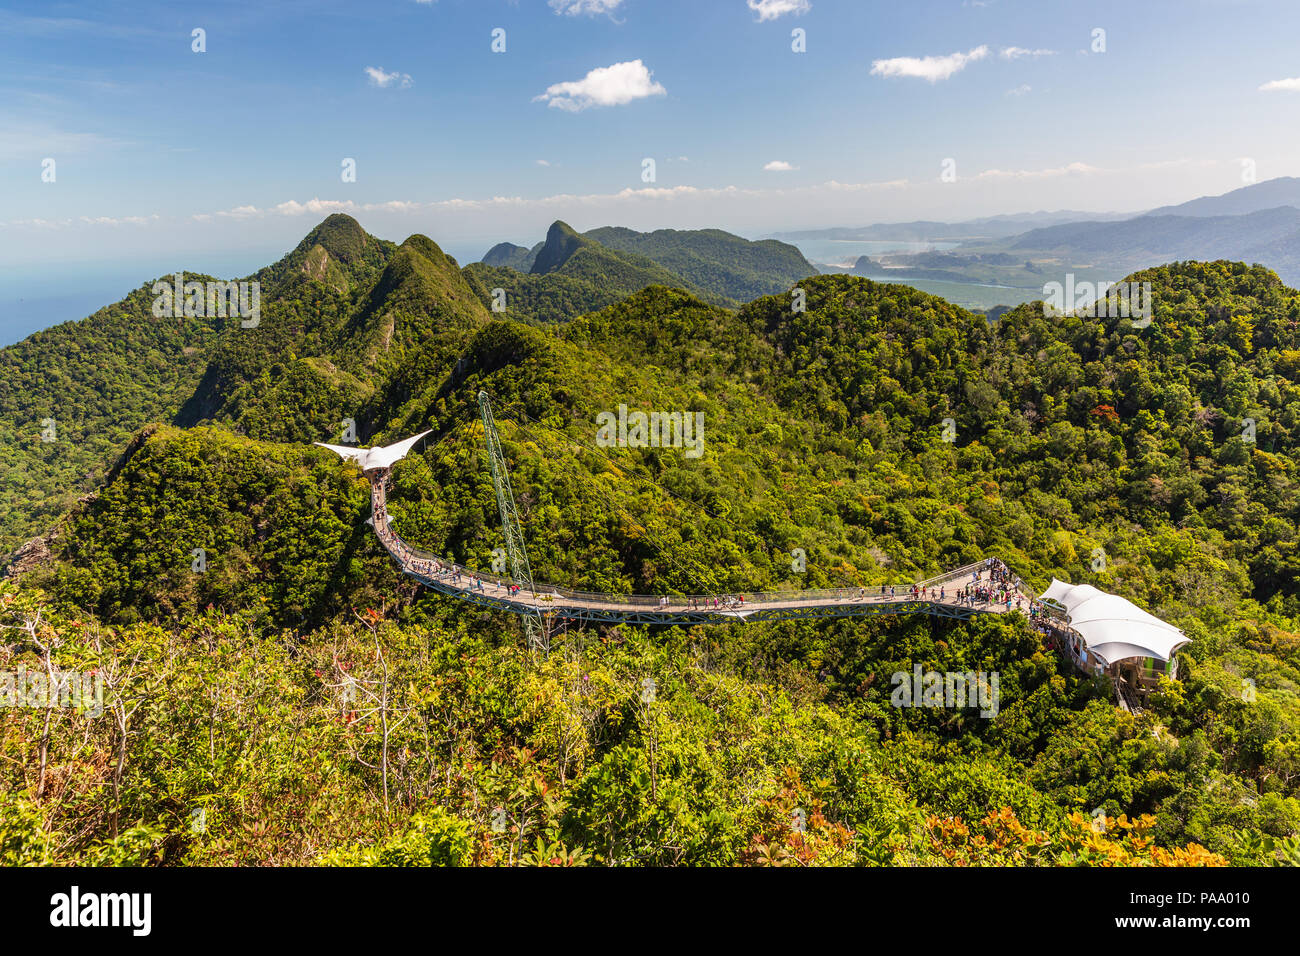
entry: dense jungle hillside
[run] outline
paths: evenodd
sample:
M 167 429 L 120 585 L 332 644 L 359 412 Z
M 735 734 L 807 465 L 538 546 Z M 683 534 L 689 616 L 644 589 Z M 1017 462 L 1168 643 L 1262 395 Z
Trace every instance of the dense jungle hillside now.
M 1152 285 L 1153 322 L 1048 314 L 1035 302 L 989 319 L 912 288 L 846 275 L 806 275 L 742 303 L 655 260 L 643 239 L 577 233 L 558 222 L 523 274 L 521 247 L 500 250 L 500 264 L 461 267 L 423 235 L 397 245 L 371 237 L 349 216 L 331 216 L 284 259 L 261 272 L 263 313 L 256 329 L 225 318 L 153 319 L 149 282 L 122 303 L 0 351 L 0 548 L 16 553 L 0 591 L 0 664 L 102 674 L 105 714 L 7 709 L 0 718 L 0 862 L 464 864 L 1300 864 L 1300 295 L 1265 268 L 1224 261 L 1173 263 L 1128 277 Z M 1120 710 L 1104 680 L 1076 672 L 1018 614 L 952 622 L 920 617 L 679 628 L 560 627 L 545 661 L 524 653 L 518 621 L 425 591 L 400 575 L 368 525 L 369 488 L 358 472 L 312 441 L 384 443 L 433 430 L 394 471 L 389 511 L 405 539 L 474 569 L 489 569 L 502 540 L 476 395 L 492 396 L 535 578 L 579 590 L 679 594 L 905 583 L 994 554 L 1041 591 L 1054 577 L 1113 590 L 1181 628 L 1193 640 L 1142 714 Z M 914 669 L 999 673 L 999 713 L 890 706 L 890 675 Z M 598 446 L 596 417 L 619 408 L 703 413 L 703 451 Z

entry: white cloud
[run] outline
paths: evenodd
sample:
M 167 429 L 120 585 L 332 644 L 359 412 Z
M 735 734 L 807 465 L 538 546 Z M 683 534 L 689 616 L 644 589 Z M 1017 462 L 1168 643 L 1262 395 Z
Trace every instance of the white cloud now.
M 975 179 L 1033 179 L 1056 178 L 1064 176 L 1083 176 L 1106 172 L 1109 171 L 1081 162 L 1073 162 L 1063 166 L 1034 170 L 1011 170 L 989 169 L 978 174 Z
M 551 163 L 545 159 L 538 159 L 535 161 L 538 166 L 545 167 L 550 167 Z
M 1300 92 L 1300 77 L 1294 78 L 1286 78 L 1267 82 L 1258 87 L 1259 91 L 1268 92 L 1278 91 L 1295 92 Z
M 811 10 L 811 3 L 807 0 L 747 0 L 747 5 L 749 9 L 758 13 L 758 22 L 763 22 L 771 19 L 775 19 L 787 14 L 801 15 Z
M 1001 56 L 1005 59 L 1011 60 L 1026 56 L 1035 57 L 1056 55 L 1057 51 L 1046 49 L 1029 49 L 1016 46 L 1012 46 L 1001 49 Z
M 1032 88 L 1029 84 L 1023 84 L 1007 91 L 1006 95 L 1013 96 L 1022 96 L 1028 94 Z
M 393 86 L 400 88 L 409 88 L 412 84 L 412 79 L 410 75 L 396 72 L 386 72 L 380 67 L 367 67 L 363 69 L 369 78 L 372 85 L 381 88 L 387 88 Z
M 943 56 L 905 57 L 874 60 L 870 74 L 888 77 L 910 77 L 924 79 L 932 83 L 947 79 L 964 68 L 970 63 L 986 58 L 989 47 L 982 45 L 964 53 L 958 52 Z
M 133 225 L 145 225 L 160 218 L 156 213 L 149 216 L 110 217 L 106 216 L 95 217 L 81 216 L 79 221 L 92 225 L 110 225 L 114 226 L 126 224 Z
M 602 14 L 610 14 L 621 5 L 622 0 L 549 0 L 549 5 L 558 15 L 562 14 L 572 16 L 583 15 L 594 16 Z
M 798 168 L 785 161 L 774 160 L 764 165 L 764 171 L 772 171 L 776 172 L 787 171 L 792 171 Z
M 418 211 L 424 204 L 415 201 L 403 200 L 392 200 L 384 202 L 364 204 L 361 208 L 365 211 L 399 212 L 406 213 Z
M 652 72 L 638 59 L 591 70 L 582 80 L 557 83 L 548 87 L 545 93 L 535 97 L 533 101 L 546 101 L 549 106 L 574 113 L 591 107 L 622 105 L 647 97 L 667 94 L 666 88 L 652 80 Z
M 303 204 L 293 200 L 280 203 L 273 207 L 272 211 L 282 215 L 300 215 L 308 213 L 315 215 L 328 214 L 338 212 L 350 212 L 356 210 L 356 204 L 351 201 L 333 201 L 314 198 Z

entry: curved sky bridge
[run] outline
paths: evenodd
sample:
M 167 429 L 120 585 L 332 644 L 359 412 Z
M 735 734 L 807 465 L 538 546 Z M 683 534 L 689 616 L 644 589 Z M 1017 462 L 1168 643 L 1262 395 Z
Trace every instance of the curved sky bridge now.
M 1183 632 L 1120 597 L 1093 588 L 1055 580 L 1040 599 L 998 559 L 990 557 L 920 582 L 862 587 L 755 592 L 738 595 L 646 595 L 585 592 L 534 582 L 489 401 L 484 391 L 479 396 L 491 470 L 502 519 L 510 577 L 468 569 L 405 543 L 389 523 L 386 503 L 387 483 L 392 468 L 428 431 L 387 447 L 323 446 L 359 464 L 371 486 L 372 524 L 379 539 L 404 572 L 432 589 L 464 601 L 521 615 L 532 647 L 546 650 L 550 642 L 542 622 L 568 623 L 589 622 L 679 625 L 840 618 L 919 613 L 965 621 L 976 614 L 1026 612 L 1040 600 L 1061 648 L 1082 670 L 1113 675 L 1121 703 L 1156 686 L 1161 673 L 1174 677 L 1174 653 L 1190 641 Z M 963 598 L 967 584 L 984 588 L 984 597 Z
M 519 614 L 535 614 L 573 622 L 591 622 L 688 625 L 692 624 L 874 616 L 882 614 L 919 613 L 964 620 L 978 613 L 1003 613 L 1026 610 L 1035 597 L 1022 583 L 1011 588 L 1011 602 L 963 601 L 956 595 L 966 585 L 977 581 L 989 585 L 989 567 L 1001 564 L 992 558 L 951 571 L 919 584 L 933 596 L 912 597 L 913 582 L 892 585 L 893 594 L 882 593 L 882 586 L 772 592 L 747 592 L 742 595 L 647 595 L 582 592 L 537 582 L 530 588 L 517 586 L 510 578 L 465 568 L 404 542 L 388 521 L 385 492 L 386 472 L 370 472 L 374 528 L 379 539 L 404 572 L 430 588 L 465 601 Z

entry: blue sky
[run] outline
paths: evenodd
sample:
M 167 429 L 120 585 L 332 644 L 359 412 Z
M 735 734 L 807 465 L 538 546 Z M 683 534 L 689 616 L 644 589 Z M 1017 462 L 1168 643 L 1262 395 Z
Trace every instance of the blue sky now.
M 350 211 L 371 232 L 395 240 L 423 231 L 466 262 L 500 239 L 532 243 L 556 217 L 583 229 L 612 223 L 640 228 L 717 226 L 753 236 L 781 230 L 925 218 L 952 220 L 1036 209 L 1136 210 L 1238 188 L 1248 158 L 1260 179 L 1300 174 L 1300 5 L 1288 0 L 1160 0 L 1074 3 L 1055 0 L 858 0 L 374 0 L 370 2 L 8 3 L 0 13 L 0 300 L 95 290 L 126 275 L 134 282 L 178 268 L 236 275 L 280 256 L 329 211 Z M 341 182 L 342 159 L 356 159 L 356 183 Z M 193 29 L 206 30 L 206 52 L 192 52 Z M 790 49 L 795 28 L 806 31 L 806 53 Z M 495 28 L 505 29 L 505 53 L 490 49 Z M 945 159 L 955 161 L 956 182 L 940 180 Z M 641 180 L 644 159 L 655 159 L 655 182 Z M 45 159 L 55 160 L 55 182 L 41 182 Z M 1095 28 L 1105 29 L 1105 52 L 1093 49 Z

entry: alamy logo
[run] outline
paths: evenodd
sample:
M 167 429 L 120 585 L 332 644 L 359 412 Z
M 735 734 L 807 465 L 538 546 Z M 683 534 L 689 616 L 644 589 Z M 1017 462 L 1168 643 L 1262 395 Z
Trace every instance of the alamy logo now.
M 1074 274 L 1065 275 L 1065 283 L 1049 282 L 1043 286 L 1044 315 L 1048 317 L 1060 316 L 1069 313 L 1080 316 L 1097 318 L 1106 317 L 1135 319 L 1133 327 L 1144 328 L 1150 325 L 1153 317 L 1151 282 L 1138 283 L 1128 282 L 1113 283 L 1102 281 L 1095 283 L 1087 281 L 1076 283 Z
M 633 448 L 660 447 L 685 448 L 684 457 L 699 458 L 703 455 L 704 433 L 704 412 L 628 412 L 627 405 L 619 404 L 617 414 L 607 411 L 599 413 L 596 418 L 597 429 L 596 444 L 601 447 L 629 447 Z
M 222 318 L 241 317 L 241 328 L 252 329 L 260 326 L 260 283 L 256 281 L 185 281 L 184 273 L 174 273 L 172 283 L 161 281 L 155 283 L 151 291 L 156 297 L 151 307 L 154 318 L 193 317 Z
M 919 707 L 956 709 L 967 708 L 978 708 L 981 717 L 992 718 L 997 716 L 1000 706 L 999 673 L 969 672 L 922 672 L 921 665 L 916 663 L 913 673 L 895 672 L 890 679 L 893 686 L 890 703 L 895 707 Z
M 103 678 L 98 672 L 83 674 L 73 671 L 54 671 L 52 676 L 45 671 L 33 670 L 20 666 L 17 671 L 0 673 L 0 708 L 28 707 L 35 709 L 61 708 L 66 709 L 80 709 L 88 716 L 96 718 L 103 714 Z
M 50 897 L 51 908 L 50 925 L 56 927 L 129 927 L 137 937 L 150 935 L 151 929 L 151 893 L 81 893 L 78 886 L 73 885 L 69 893 L 57 893 Z

